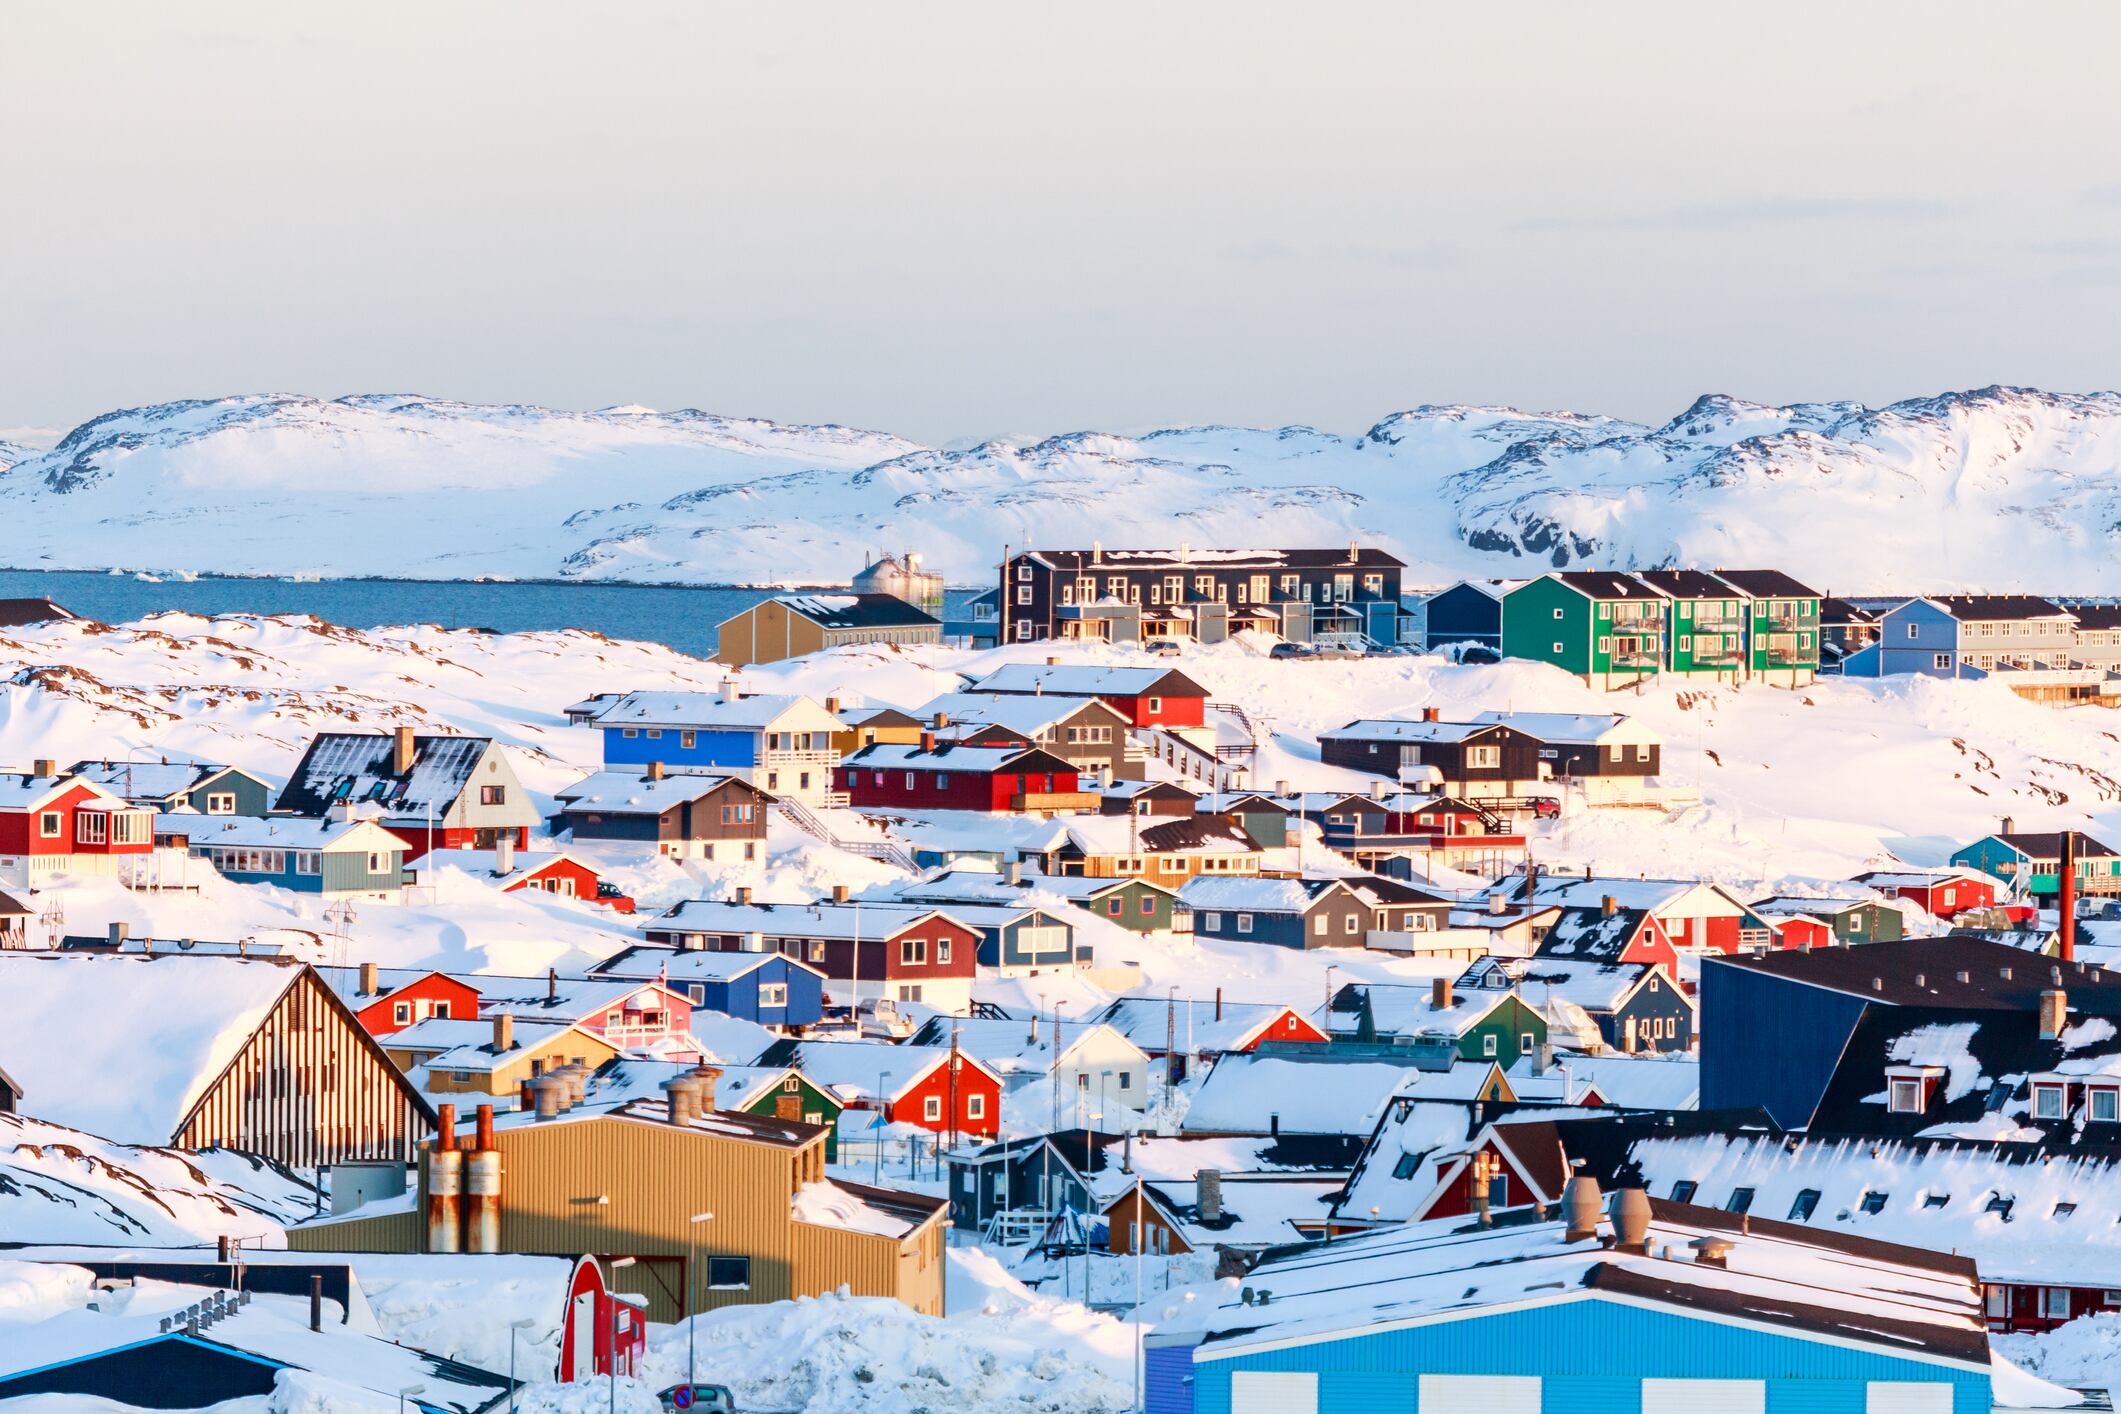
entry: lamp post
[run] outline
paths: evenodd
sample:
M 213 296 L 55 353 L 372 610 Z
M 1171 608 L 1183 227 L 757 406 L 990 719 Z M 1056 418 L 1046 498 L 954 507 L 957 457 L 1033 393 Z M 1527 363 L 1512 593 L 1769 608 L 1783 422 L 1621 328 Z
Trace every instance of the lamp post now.
M 619 1316 L 626 1303 L 616 1299 L 618 1293 L 614 1292 L 610 1322 L 607 1332 L 608 1342 L 607 1374 L 608 1380 L 608 1410 L 613 1414 L 616 1410 L 616 1375 L 618 1359 Z M 620 1257 L 609 1263 L 614 1272 L 636 1264 L 633 1257 Z
M 405 1414 L 405 1402 L 408 1397 L 423 1393 L 425 1388 L 424 1384 L 413 1384 L 399 1389 L 397 1393 L 399 1408 L 399 1414 Z
M 1097 1117 L 1101 1131 L 1107 1117 L 1108 1111 L 1107 1089 L 1112 1072 L 1108 1069 L 1100 1070 L 1100 1106 Z
M 877 1093 L 879 1108 L 879 1127 L 888 1122 L 889 1118 L 887 1083 L 891 1073 L 887 1071 L 879 1072 L 879 1083 Z M 873 1186 L 880 1187 L 880 1169 L 883 1138 L 880 1132 L 873 1141 Z
M 1325 1012 L 1324 1019 L 1326 1027 L 1330 1035 L 1332 1020 L 1331 1014 L 1333 995 L 1333 976 L 1339 970 L 1337 964 L 1329 964 L 1325 970 Z
M 517 1403 L 516 1349 L 519 1332 L 536 1324 L 535 1318 L 524 1318 L 510 1323 L 509 1398 L 509 1406 L 510 1414 L 515 1414 Z
M 1148 1228 L 1143 1198 L 1141 1173 L 1137 1170 L 1135 1189 L 1135 1246 L 1136 1305 L 1133 1315 L 1135 1337 L 1134 1366 L 1134 1408 L 1143 1408 L 1143 1375 L 1144 1335 L 1140 1309 L 1143 1297 L 1143 1262 Z
M 694 1294 L 699 1288 L 697 1269 L 697 1225 L 714 1220 L 712 1211 L 692 1215 L 688 1220 L 688 1261 L 687 1276 L 688 1288 L 686 1304 L 688 1343 L 687 1387 L 696 1383 L 696 1310 L 694 1306 Z

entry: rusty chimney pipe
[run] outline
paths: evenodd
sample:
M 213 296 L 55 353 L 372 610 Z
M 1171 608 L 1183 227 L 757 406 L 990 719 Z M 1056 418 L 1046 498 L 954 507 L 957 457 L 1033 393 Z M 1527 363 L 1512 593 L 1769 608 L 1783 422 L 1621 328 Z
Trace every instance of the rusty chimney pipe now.
M 496 1253 L 500 1248 L 501 1156 L 494 1146 L 493 1105 L 481 1102 L 476 1111 L 475 1148 L 465 1159 L 465 1193 L 463 1205 L 463 1249 L 474 1253 Z
M 2076 874 L 2077 840 L 2075 831 L 2063 831 L 2061 835 L 2058 885 L 2059 929 L 2059 959 L 2065 963 L 2073 962 L 2076 927 L 2076 907 L 2077 885 Z

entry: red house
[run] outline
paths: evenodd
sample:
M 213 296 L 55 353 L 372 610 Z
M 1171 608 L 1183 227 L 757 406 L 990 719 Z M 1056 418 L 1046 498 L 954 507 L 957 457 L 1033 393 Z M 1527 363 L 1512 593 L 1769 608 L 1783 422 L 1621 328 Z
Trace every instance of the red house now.
M 1542 1203 L 1551 1209 L 1559 1204 L 1569 1173 L 1567 1158 L 1553 1123 L 1534 1121 L 1488 1126 L 1461 1150 L 1431 1154 L 1428 1159 L 1434 1166 L 1434 1187 L 1417 1205 L 1406 1221 L 1467 1216 L 1478 1211 L 1483 1181 L 1490 1212 Z
M 809 1041 L 790 1038 L 775 1042 L 759 1057 L 759 1066 L 794 1066 L 815 1083 L 829 1088 L 851 1108 L 881 1111 L 888 1122 L 909 1124 L 931 1132 L 991 1136 L 999 1132 L 1002 1077 L 968 1052 L 944 1047 L 912 1047 L 872 1041 Z
M 1993 877 L 1967 870 L 1947 869 L 1943 870 L 1873 871 L 1856 876 L 1855 880 L 1884 894 L 1913 902 L 1938 918 L 1948 920 L 1962 912 L 1994 908 L 2000 884 Z
M 1122 713 L 1135 727 L 1202 727 L 1208 691 L 1177 670 L 1155 667 L 1103 667 L 1092 665 L 1065 665 L 1050 657 L 1043 665 L 1009 664 L 966 687 L 968 692 L 1098 698 Z
M 440 972 L 394 969 L 387 975 L 374 963 L 364 963 L 355 971 L 339 968 L 319 969 L 319 974 L 339 995 L 369 1035 L 382 1038 L 432 1017 L 466 1020 L 478 1018 L 480 998 L 476 988 Z
M 438 848 L 421 856 L 414 870 L 422 883 L 430 883 L 445 868 L 455 868 L 499 886 L 503 892 L 531 889 L 601 904 L 626 915 L 634 912 L 634 900 L 613 887 L 607 887 L 594 869 L 562 851 L 518 851 L 510 840 L 503 838 L 490 850 Z
M 1622 907 L 1616 902 L 1609 907 L 1564 907 L 1555 917 L 1537 946 L 1538 955 L 1554 959 L 1592 961 L 1613 965 L 1661 964 L 1669 976 L 1676 977 L 1680 969 L 1672 937 L 1655 913 L 1644 907 Z
M 601 1376 L 634 1374 L 645 1356 L 647 1319 L 637 1300 L 609 1290 L 596 1258 L 580 1257 L 568 1286 L 556 1375 L 560 1383 L 581 1383 Z
M 30 772 L 0 772 L 0 878 L 32 887 L 48 876 L 69 872 L 124 876 L 129 864 L 152 856 L 154 810 L 129 804 L 121 797 L 85 779 L 59 774 L 54 760 L 39 759 Z
M 923 743 L 919 745 L 877 743 L 861 749 L 835 768 L 835 788 L 846 793 L 854 807 L 899 810 L 955 810 L 1022 813 L 1072 812 L 1098 809 L 1099 797 L 1080 792 L 1077 767 L 1040 748 Z
M 737 901 L 687 900 L 642 926 L 646 941 L 681 949 L 778 952 L 824 971 L 829 982 L 828 994 L 833 1004 L 854 1006 L 880 998 L 917 1003 L 942 1011 L 961 1013 L 970 1008 L 972 982 L 977 974 L 978 931 L 935 907 L 900 902 L 823 900 L 808 904 L 752 903 L 749 889 L 740 889 Z

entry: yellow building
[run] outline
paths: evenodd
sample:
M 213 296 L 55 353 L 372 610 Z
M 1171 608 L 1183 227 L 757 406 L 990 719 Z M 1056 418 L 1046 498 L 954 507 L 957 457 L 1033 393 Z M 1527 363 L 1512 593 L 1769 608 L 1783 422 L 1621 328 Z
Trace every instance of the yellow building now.
M 773 662 L 831 648 L 863 644 L 939 644 L 942 626 L 938 619 L 901 600 L 883 594 L 832 594 L 779 597 L 765 601 L 720 623 L 715 660 L 734 666 Z
M 382 1048 L 403 1071 L 425 1066 L 423 1089 L 430 1094 L 460 1094 L 509 1098 L 518 1096 L 524 1083 L 567 1065 L 582 1065 L 592 1069 L 621 1054 L 615 1046 L 576 1024 L 516 1020 L 504 1011 L 487 1020 L 427 1019 L 381 1039 Z
M 844 1287 L 857 1295 L 893 1297 L 926 1314 L 942 1314 L 946 1200 L 826 1179 L 825 1127 L 713 1109 L 715 1070 L 705 1068 L 666 1083 L 667 1101 L 639 1099 L 608 1109 L 563 1108 L 580 1071 L 547 1076 L 536 1086 L 539 1111 L 498 1116 L 489 1127 L 498 1167 L 479 1153 L 423 1151 L 416 1202 L 389 1201 L 288 1229 L 289 1247 L 307 1251 L 485 1251 L 598 1257 L 613 1288 L 646 1298 L 651 1319 L 673 1321 L 688 1311 L 822 1294 Z M 498 1210 L 483 1230 L 475 1204 Z

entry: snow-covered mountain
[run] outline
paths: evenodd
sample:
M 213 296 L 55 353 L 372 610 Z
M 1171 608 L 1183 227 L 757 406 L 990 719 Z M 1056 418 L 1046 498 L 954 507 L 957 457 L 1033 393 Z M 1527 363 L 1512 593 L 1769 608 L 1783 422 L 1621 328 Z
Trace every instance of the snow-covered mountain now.
M 1603 417 L 1488 407 L 1417 406 L 1352 437 L 1305 428 L 1184 427 L 1131 437 L 1089 432 L 939 451 L 878 432 L 628 408 L 576 414 L 528 406 L 479 406 L 400 395 L 235 397 L 116 411 L 81 426 L 48 451 L 0 447 L 0 509 L 10 566 L 465 578 L 475 575 L 766 584 L 841 582 L 872 546 L 915 547 L 957 583 L 983 582 L 1003 545 L 1330 544 L 1362 537 L 1407 557 L 1413 582 L 1532 573 L 1555 565 L 1774 565 L 1834 590 L 1954 589 L 2121 592 L 2121 396 L 1994 387 L 1872 408 L 1841 402 L 1772 407 L 1709 395 L 1658 428 Z

